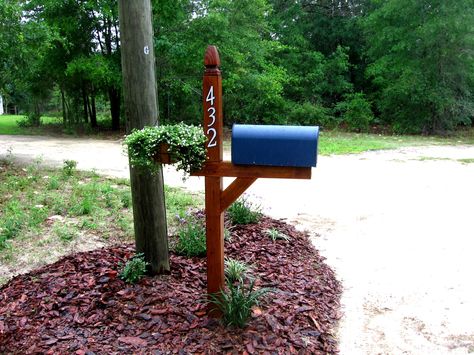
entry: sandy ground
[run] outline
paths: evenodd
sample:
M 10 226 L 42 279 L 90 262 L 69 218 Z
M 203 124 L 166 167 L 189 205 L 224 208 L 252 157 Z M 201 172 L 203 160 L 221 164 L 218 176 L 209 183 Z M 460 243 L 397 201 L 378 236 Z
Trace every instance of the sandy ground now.
M 474 188 L 474 163 L 463 163 L 457 159 L 474 159 L 474 146 L 406 148 L 395 151 L 383 151 L 344 156 L 320 157 L 311 181 L 259 180 L 249 190 L 252 199 L 260 202 L 265 212 L 274 217 L 283 218 L 309 231 L 316 246 L 336 271 L 345 288 L 342 300 L 344 315 L 340 325 L 339 334 L 342 354 L 465 354 L 474 352 L 474 285 L 472 281 L 474 242 L 473 214 Z M 0 136 L 0 159 L 9 156 L 21 161 L 30 161 L 39 157 L 45 164 L 61 165 L 64 158 L 79 161 L 78 168 L 121 177 L 128 177 L 127 160 L 118 141 L 107 141 L 37 137 Z M 183 183 L 179 174 L 168 167 L 165 172 L 165 180 L 167 184 L 195 190 L 203 190 L 203 179 L 192 178 Z

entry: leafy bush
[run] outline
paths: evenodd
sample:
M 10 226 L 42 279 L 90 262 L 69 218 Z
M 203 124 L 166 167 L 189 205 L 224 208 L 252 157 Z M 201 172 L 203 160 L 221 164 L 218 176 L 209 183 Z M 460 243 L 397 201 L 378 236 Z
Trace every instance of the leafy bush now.
M 38 113 L 30 112 L 32 113 L 28 113 L 28 115 L 23 117 L 19 120 L 16 122 L 18 126 L 18 127 L 22 128 L 37 127 L 41 125 L 41 115 L 37 114 Z
M 257 223 L 260 219 L 262 215 L 261 211 L 259 206 L 254 205 L 245 198 L 241 198 L 234 202 L 228 209 L 228 214 L 233 224 L 237 224 L 239 225 Z
M 241 283 L 233 284 L 229 283 L 227 286 L 228 290 L 209 295 L 210 303 L 214 305 L 216 310 L 222 311 L 222 321 L 226 326 L 230 326 L 244 328 L 251 314 L 252 307 L 258 305 L 260 298 L 270 291 L 264 288 L 259 289 L 255 289 L 255 282 L 253 279 L 248 286 Z
M 73 160 L 64 160 L 63 163 L 63 174 L 67 177 L 73 176 L 77 166 L 77 161 Z
M 201 221 L 199 221 L 195 218 L 189 218 L 184 221 L 178 230 L 178 241 L 175 247 L 176 253 L 182 255 L 189 257 L 196 256 L 204 256 L 206 253 L 206 232 L 205 227 Z
M 334 117 L 331 116 L 330 110 L 320 105 L 319 105 L 307 102 L 300 104 L 292 104 L 289 109 L 288 118 L 289 123 L 300 125 L 320 125 L 326 127 L 330 127 L 335 125 Z
M 153 159 L 161 144 L 167 144 L 169 153 L 173 161 L 176 161 L 178 171 L 182 170 L 187 173 L 200 169 L 203 165 L 206 159 L 206 151 L 205 147 L 206 137 L 200 127 L 190 126 L 181 123 L 176 125 L 164 125 L 156 127 L 146 127 L 141 130 L 136 130 L 126 137 L 124 143 L 128 148 L 128 153 L 130 160 L 132 166 L 156 171 L 157 167 Z
M 244 262 L 231 258 L 227 258 L 225 261 L 225 274 L 227 283 L 232 284 L 236 282 L 243 283 L 246 278 L 248 277 L 248 273 L 251 269 L 249 265 Z
M 372 111 L 370 102 L 366 100 L 363 93 L 354 93 L 345 96 L 345 101 L 338 103 L 335 108 L 336 111 L 340 112 L 342 120 L 347 126 L 351 131 L 363 132 L 367 132 L 369 128 L 370 123 L 374 120 L 374 116 Z
M 138 253 L 129 260 L 122 269 L 119 276 L 123 280 L 128 283 L 135 283 L 139 281 L 145 274 L 148 263 L 146 262 L 142 253 Z

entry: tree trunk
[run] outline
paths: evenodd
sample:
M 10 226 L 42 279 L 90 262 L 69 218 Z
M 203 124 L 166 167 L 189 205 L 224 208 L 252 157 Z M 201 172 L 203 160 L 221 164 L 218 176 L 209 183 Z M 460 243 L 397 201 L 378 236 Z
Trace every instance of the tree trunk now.
M 108 90 L 110 104 L 110 108 L 112 120 L 112 130 L 119 130 L 120 128 L 120 92 L 117 88 L 110 87 Z
M 90 117 L 91 127 L 96 128 L 98 127 L 97 121 L 96 106 L 95 95 L 93 92 L 91 95 L 90 101 L 91 105 L 90 112 Z
M 87 124 L 88 122 L 88 97 L 85 89 L 83 86 L 82 90 L 83 108 L 83 115 L 84 123 Z
M 66 108 L 65 97 L 64 90 L 65 89 L 61 88 L 61 97 L 62 107 L 63 125 L 65 126 L 67 122 L 67 115 Z
M 119 13 L 121 37 L 121 52 L 127 133 L 134 128 L 140 129 L 148 125 L 154 125 L 158 120 L 158 106 L 157 102 L 153 42 L 153 33 L 151 15 L 151 0 L 119 0 Z M 144 253 L 146 261 L 150 264 L 150 270 L 152 274 L 170 272 L 169 261 L 163 175 L 160 165 L 158 174 L 131 168 L 130 169 L 136 248 L 138 252 Z

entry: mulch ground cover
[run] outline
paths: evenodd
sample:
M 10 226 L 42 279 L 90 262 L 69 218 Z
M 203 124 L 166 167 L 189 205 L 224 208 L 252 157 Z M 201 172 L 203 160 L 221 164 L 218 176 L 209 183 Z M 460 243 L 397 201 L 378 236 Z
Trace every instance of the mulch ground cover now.
M 131 354 L 262 354 L 330 354 L 339 353 L 334 333 L 337 321 L 340 317 L 339 302 L 341 287 L 334 274 L 311 244 L 306 234 L 283 222 L 264 217 L 259 224 L 235 227 L 232 232 L 232 242 L 226 242 L 226 256 L 246 262 L 253 266 L 253 275 L 257 277 L 256 285 L 273 289 L 254 310 L 250 321 L 245 329 L 229 329 L 206 315 L 203 299 L 206 291 L 206 278 L 205 259 L 193 258 L 171 255 L 172 274 L 145 278 L 135 285 L 127 284 L 118 277 L 119 263 L 125 263 L 134 253 L 134 248 L 129 245 L 112 247 L 68 256 L 57 262 L 25 275 L 18 276 L 0 288 L 0 353 L 11 354 Z M 272 241 L 264 230 L 274 227 L 290 237 L 289 241 L 282 240 Z

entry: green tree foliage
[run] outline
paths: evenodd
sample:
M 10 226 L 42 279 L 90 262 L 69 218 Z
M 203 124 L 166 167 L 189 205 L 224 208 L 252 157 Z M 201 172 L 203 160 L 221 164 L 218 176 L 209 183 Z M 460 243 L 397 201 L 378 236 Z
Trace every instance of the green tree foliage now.
M 472 97 L 473 84 L 474 14 L 474 1 L 468 0 L 446 1 L 442 0 L 422 1 L 400 0 L 375 0 L 376 9 L 367 17 L 365 24 L 369 46 L 367 53 L 374 62 L 368 67 L 368 73 L 376 86 L 376 90 L 373 94 L 383 119 L 402 132 L 442 132 L 454 128 L 461 123 L 468 124 L 473 114 Z
M 222 62 L 224 98 L 224 116 L 226 123 L 255 123 L 321 125 L 325 127 L 341 126 L 353 130 L 366 130 L 374 123 L 390 126 L 401 132 L 444 132 L 473 121 L 472 91 L 474 87 L 473 52 L 474 0 L 443 1 L 369 0 L 152 0 L 154 13 L 155 46 L 160 114 L 162 121 L 172 123 L 179 121 L 196 124 L 202 121 L 201 92 L 204 50 L 210 44 L 218 46 Z M 30 112 L 31 123 L 38 123 L 40 114 L 53 91 L 60 98 L 65 123 L 97 125 L 96 107 L 108 101 L 113 129 L 119 128 L 121 105 L 120 43 L 116 0 L 2 0 L 0 4 L 0 94 Z
M 0 74 L 0 90 L 17 97 L 17 103 L 32 113 L 33 120 L 39 122 L 43 104 L 47 102 L 53 89 L 57 88 L 61 94 L 64 122 L 69 123 L 77 123 L 82 120 L 94 127 L 97 123 L 95 97 L 101 95 L 109 99 L 113 128 L 118 128 L 120 115 L 120 65 L 117 4 L 115 0 L 69 0 L 65 1 L 47 0 L 34 0 L 28 1 L 8 0 L 0 4 L 0 57 Z
M 349 130 L 359 132 L 367 132 L 369 129 L 369 125 L 373 122 L 374 118 L 370 102 L 367 101 L 363 93 L 359 92 L 360 93 L 353 93 L 346 95 L 345 100 L 336 104 L 336 109 L 340 114 L 341 119 L 347 126 Z
M 273 55 L 281 48 L 278 42 L 271 40 L 267 14 L 272 10 L 265 0 L 244 0 L 240 1 L 226 0 L 204 0 L 198 1 L 156 2 L 156 14 L 155 19 L 157 54 L 159 69 L 160 101 L 164 116 L 168 120 L 183 120 L 195 123 L 199 123 L 201 81 L 203 70 L 202 60 L 205 48 L 209 44 L 217 45 L 220 52 L 224 77 L 223 86 L 225 94 L 225 115 L 227 122 L 277 122 L 284 103 L 282 96 L 284 86 L 287 80 L 286 70 L 272 62 Z

